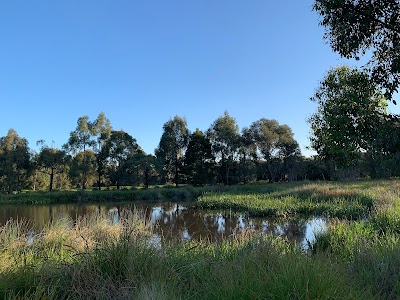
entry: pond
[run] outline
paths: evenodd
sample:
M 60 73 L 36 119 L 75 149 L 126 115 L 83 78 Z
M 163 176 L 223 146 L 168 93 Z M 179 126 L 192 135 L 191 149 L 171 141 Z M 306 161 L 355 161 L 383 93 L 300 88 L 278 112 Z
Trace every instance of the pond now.
M 177 239 L 190 241 L 200 239 L 214 241 L 228 238 L 246 231 L 251 231 L 285 237 L 290 241 L 299 245 L 303 248 L 307 248 L 307 241 L 312 242 L 316 233 L 326 229 L 327 223 L 326 218 L 315 217 L 297 216 L 284 218 L 270 217 L 259 218 L 246 216 L 246 214 L 234 213 L 228 210 L 209 211 L 191 207 L 189 202 L 183 203 L 172 203 L 168 202 L 156 203 L 116 203 L 37 205 L 0 205 L 0 226 L 4 225 L 9 219 L 25 219 L 31 221 L 35 230 L 39 230 L 54 219 L 62 217 L 69 217 L 73 219 L 87 214 L 98 213 L 107 213 L 116 224 L 119 219 L 119 212 L 126 209 L 136 209 L 143 213 L 151 222 L 154 229 L 155 239 L 163 237 L 168 240 Z

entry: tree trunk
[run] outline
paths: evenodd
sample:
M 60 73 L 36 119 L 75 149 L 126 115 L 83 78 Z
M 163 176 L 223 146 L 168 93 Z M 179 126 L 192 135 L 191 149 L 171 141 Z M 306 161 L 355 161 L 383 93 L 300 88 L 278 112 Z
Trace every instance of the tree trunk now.
M 150 168 L 146 167 L 144 177 L 144 183 L 145 189 L 148 189 L 149 185 L 149 177 L 150 177 L 149 175 L 150 171 L 149 173 L 149 169 Z
M 244 184 L 247 184 L 247 177 L 246 162 L 246 152 L 244 152 L 243 155 L 243 163 L 244 163 L 243 168 L 244 174 L 243 172 L 244 176 L 244 181 L 243 179 Z
M 228 163 L 226 163 L 225 170 L 225 178 L 226 176 L 225 181 L 225 185 L 229 185 L 229 168 Z
M 139 181 L 140 183 L 139 178 L 139 165 L 135 166 L 137 167 L 136 172 L 136 186 L 139 186 Z
M 267 161 L 268 176 L 269 182 L 272 183 L 274 182 L 274 178 L 272 170 L 272 168 L 270 160 Z
M 83 149 L 84 153 L 83 168 L 82 186 L 82 189 L 86 189 L 86 171 L 87 173 L 86 166 L 86 147 L 85 143 Z
M 176 187 L 178 187 L 178 159 L 176 156 L 175 163 L 175 179 L 174 179 Z
M 101 191 L 101 173 L 102 172 L 98 171 L 98 190 Z
M 49 191 L 51 192 L 53 188 L 54 174 L 54 168 L 51 168 L 50 178 Z

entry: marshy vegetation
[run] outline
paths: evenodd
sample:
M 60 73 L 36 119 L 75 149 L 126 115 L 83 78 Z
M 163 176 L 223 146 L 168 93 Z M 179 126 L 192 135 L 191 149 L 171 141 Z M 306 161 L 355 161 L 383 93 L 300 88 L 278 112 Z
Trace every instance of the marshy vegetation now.
M 11 220 L 0 229 L 0 294 L 2 299 L 231 299 L 394 299 L 400 298 L 400 253 L 400 180 L 385 181 L 362 181 L 349 183 L 257 184 L 231 187 L 204 193 L 193 203 L 203 207 L 215 208 L 228 207 L 235 209 L 264 214 L 286 215 L 302 213 L 301 205 L 320 208 L 306 211 L 336 217 L 327 230 L 319 234 L 307 251 L 288 242 L 285 238 L 257 234 L 248 229 L 223 241 L 171 241 L 155 239 L 153 229 L 145 216 L 134 211 L 122 213 L 117 224 L 106 214 L 95 214 L 73 220 L 59 218 L 39 232 L 33 233 L 29 222 Z M 353 213 L 340 210 L 340 202 Z
M 0 289 L 2 299 L 121 299 L 238 299 L 276 299 L 289 298 L 293 299 L 314 298 L 322 299 L 343 298 L 349 295 L 356 299 L 369 295 L 357 281 L 352 280 L 351 276 L 342 272 L 341 265 L 328 256 L 309 257 L 302 254 L 300 250 L 291 246 L 284 240 L 269 236 L 257 237 L 245 232 L 231 240 L 220 243 L 197 242 L 193 243 L 174 242 L 160 245 L 152 240 L 151 230 L 140 216 L 129 213 L 119 224 L 112 224 L 106 216 L 90 216 L 80 220 L 74 225 L 68 220 L 61 220 L 53 224 L 34 237 L 30 235 L 27 224 L 11 221 L 2 229 L 0 237 L 4 246 L 1 250 L 1 261 Z

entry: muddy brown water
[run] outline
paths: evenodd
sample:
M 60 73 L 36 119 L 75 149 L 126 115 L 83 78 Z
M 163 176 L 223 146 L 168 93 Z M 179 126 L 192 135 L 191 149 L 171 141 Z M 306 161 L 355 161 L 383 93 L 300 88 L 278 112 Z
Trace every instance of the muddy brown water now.
M 9 219 L 24 219 L 32 222 L 34 229 L 38 231 L 50 222 L 61 217 L 67 217 L 75 219 L 79 216 L 96 213 L 107 213 L 113 222 L 117 223 L 121 211 L 127 209 L 136 209 L 143 213 L 151 222 L 154 228 L 154 240 L 163 238 L 170 240 L 175 239 L 188 241 L 201 239 L 214 241 L 229 238 L 245 231 L 253 231 L 262 234 L 271 234 L 284 237 L 303 248 L 307 248 L 308 242 L 313 242 L 316 233 L 326 230 L 328 219 L 310 216 L 297 216 L 284 218 L 272 217 L 250 217 L 245 214 L 235 213 L 228 210 L 206 210 L 190 207 L 190 203 L 172 203 L 168 202 L 158 203 L 118 203 L 84 204 L 28 205 L 0 205 L 0 226 L 4 225 Z

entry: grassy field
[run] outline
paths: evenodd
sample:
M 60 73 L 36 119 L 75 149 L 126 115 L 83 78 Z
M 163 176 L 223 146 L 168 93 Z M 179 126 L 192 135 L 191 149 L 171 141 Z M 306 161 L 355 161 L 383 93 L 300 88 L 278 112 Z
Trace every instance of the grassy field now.
M 326 232 L 319 234 L 307 253 L 295 247 L 280 237 L 256 236 L 246 232 L 222 243 L 198 242 L 165 242 L 152 238 L 153 233 L 144 217 L 134 212 L 126 212 L 120 223 L 113 225 L 106 215 L 95 215 L 80 219 L 75 224 L 69 219 L 58 220 L 33 237 L 27 223 L 11 222 L 0 228 L 0 299 L 400 299 L 400 180 L 382 181 L 363 181 L 348 183 L 303 183 L 257 184 L 241 186 L 204 188 L 197 191 L 201 196 L 191 199 L 195 205 L 210 208 L 227 208 L 244 211 L 257 215 L 283 215 L 299 213 L 309 213 L 337 217 Z

